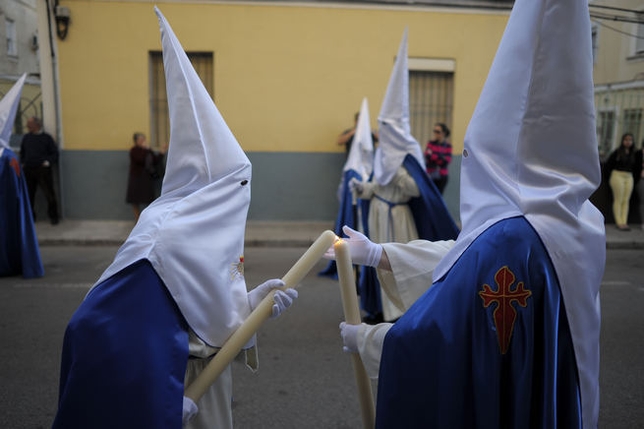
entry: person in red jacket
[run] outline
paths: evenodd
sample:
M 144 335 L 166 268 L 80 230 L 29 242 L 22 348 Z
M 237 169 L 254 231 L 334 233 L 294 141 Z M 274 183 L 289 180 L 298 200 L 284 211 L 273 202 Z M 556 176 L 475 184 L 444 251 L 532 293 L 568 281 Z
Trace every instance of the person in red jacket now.
M 443 123 L 435 123 L 433 131 L 434 139 L 428 142 L 424 153 L 426 166 L 426 171 L 442 195 L 448 181 L 448 166 L 451 161 L 452 155 L 452 145 L 447 139 L 450 135 L 450 129 Z

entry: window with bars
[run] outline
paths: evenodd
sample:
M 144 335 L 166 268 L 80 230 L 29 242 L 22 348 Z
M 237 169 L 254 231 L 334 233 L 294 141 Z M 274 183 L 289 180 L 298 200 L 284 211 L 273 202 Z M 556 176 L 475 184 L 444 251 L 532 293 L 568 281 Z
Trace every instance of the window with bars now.
M 635 25 L 637 25 L 636 37 L 635 42 L 635 55 L 644 55 L 644 24 L 640 23 Z M 637 18 L 640 22 L 644 22 L 644 13 L 638 13 Z
M 451 129 L 453 106 L 453 73 L 449 72 L 419 71 L 409 70 L 409 98 L 411 131 L 423 150 L 428 140 L 432 139 L 432 130 L 435 123 L 444 123 Z
M 612 149 L 615 131 L 615 112 L 611 110 L 606 110 L 604 111 L 599 111 L 597 117 L 596 125 L 597 133 L 597 139 L 599 147 L 599 154 L 601 159 L 605 159 L 609 155 Z
M 597 60 L 598 46 L 598 28 L 597 24 L 593 23 L 592 25 L 591 32 L 592 53 L 593 59 L 593 64 L 596 64 Z
M 640 140 L 641 136 L 640 131 L 642 127 L 642 108 L 634 108 L 630 109 L 625 109 L 623 113 L 623 133 L 629 132 L 633 134 L 634 138 L 634 142 L 637 144 Z
M 170 127 L 165 78 L 163 63 L 162 52 L 158 51 L 154 51 L 150 53 L 150 98 L 151 128 L 150 142 L 153 147 L 163 147 L 169 143 L 170 135 Z M 209 94 L 214 99 L 214 56 L 212 52 L 187 52 L 188 57 Z
M 17 56 L 18 54 L 16 35 L 16 28 L 15 23 L 12 19 L 5 18 L 6 41 L 7 55 L 12 56 Z

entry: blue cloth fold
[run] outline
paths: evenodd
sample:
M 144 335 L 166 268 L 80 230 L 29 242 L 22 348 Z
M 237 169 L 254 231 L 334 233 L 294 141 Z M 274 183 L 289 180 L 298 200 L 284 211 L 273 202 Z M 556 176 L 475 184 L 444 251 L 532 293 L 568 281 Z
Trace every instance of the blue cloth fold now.
M 160 278 L 147 260 L 139 260 L 93 288 L 73 315 L 65 333 L 62 358 L 58 411 L 53 425 L 53 429 L 181 428 L 184 380 L 188 357 L 188 327 L 177 306 Z
M 10 149 L 4 149 L 0 158 L 0 276 L 21 275 L 25 278 L 35 278 L 44 276 L 44 269 L 41 258 L 25 178 L 17 157 Z

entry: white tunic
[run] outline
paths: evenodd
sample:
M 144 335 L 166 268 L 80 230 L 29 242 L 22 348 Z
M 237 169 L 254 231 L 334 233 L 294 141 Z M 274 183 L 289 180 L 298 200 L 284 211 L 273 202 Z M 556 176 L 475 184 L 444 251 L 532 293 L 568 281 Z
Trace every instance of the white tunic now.
M 404 167 L 399 167 L 391 181 L 383 187 L 376 182 L 367 182 L 360 197 L 364 199 L 371 199 L 369 213 L 369 236 L 372 241 L 378 243 L 392 242 L 405 243 L 418 238 L 418 234 L 411 210 L 407 204 L 410 199 L 419 196 L 420 192 L 414 180 L 408 173 Z M 378 276 L 381 283 L 381 297 L 384 321 L 392 321 L 398 318 L 404 313 L 404 309 L 395 303 L 386 288 L 382 287 L 382 281 L 379 271 Z
M 184 427 L 184 429 L 233 429 L 232 403 L 233 390 L 232 381 L 232 370 L 229 364 L 217 379 L 197 402 L 198 412 Z M 190 330 L 189 335 L 189 347 L 190 359 L 188 360 L 184 382 L 187 388 L 200 374 L 220 349 L 208 346 Z M 254 371 L 258 368 L 257 348 L 254 346 L 247 350 L 243 350 L 237 358 L 244 358 L 247 366 Z

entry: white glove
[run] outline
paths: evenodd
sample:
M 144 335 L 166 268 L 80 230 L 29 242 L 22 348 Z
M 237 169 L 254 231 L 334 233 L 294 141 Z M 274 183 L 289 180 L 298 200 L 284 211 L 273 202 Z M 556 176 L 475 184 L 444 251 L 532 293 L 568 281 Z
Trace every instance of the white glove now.
M 252 312 L 268 294 L 272 290 L 284 287 L 284 282 L 280 279 L 271 279 L 256 287 L 248 293 L 248 300 Z M 284 291 L 278 290 L 274 296 L 274 303 L 272 307 L 272 313 L 271 318 L 278 317 L 285 309 L 289 307 L 298 296 L 298 292 L 294 288 L 289 288 Z
M 196 404 L 195 404 L 193 400 L 183 395 L 182 421 L 182 426 L 187 425 L 190 420 L 198 413 L 198 408 Z
M 363 182 L 358 179 L 354 177 L 349 182 L 349 189 L 360 194 L 364 191 L 364 186 Z
M 356 325 L 347 324 L 346 322 L 341 322 L 339 326 L 341 335 L 343 342 L 343 351 L 349 353 L 358 353 L 357 339 L 358 333 L 362 324 Z
M 375 267 L 377 267 L 380 261 L 382 254 L 382 246 L 371 241 L 367 237 L 361 233 L 352 229 L 345 225 L 343 229 L 344 234 L 348 236 L 348 238 L 343 238 L 348 245 L 351 258 L 354 264 Z M 334 248 L 332 245 L 323 255 L 325 259 L 335 260 L 335 255 Z

